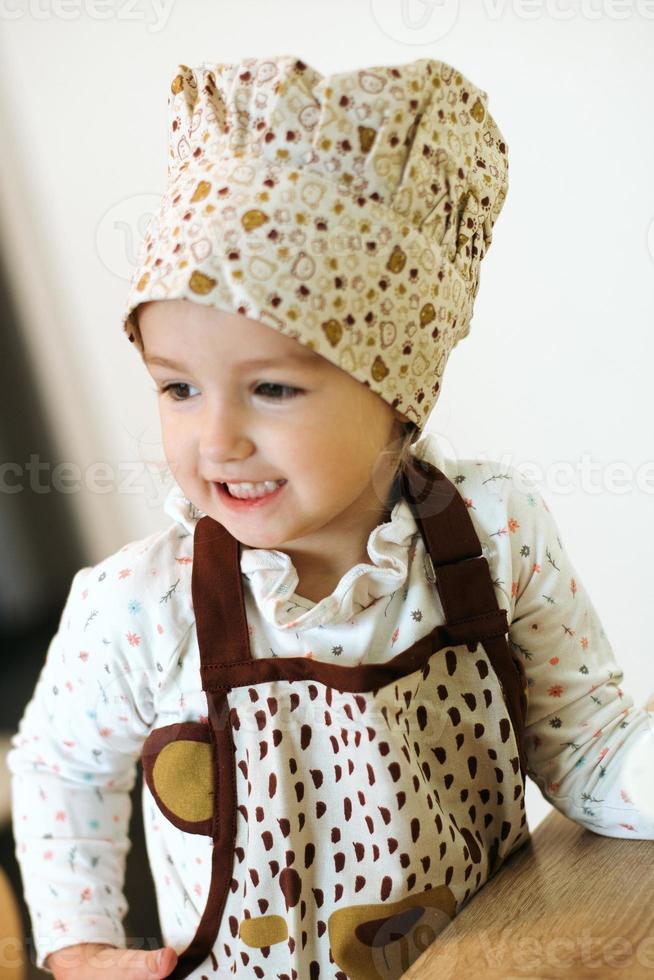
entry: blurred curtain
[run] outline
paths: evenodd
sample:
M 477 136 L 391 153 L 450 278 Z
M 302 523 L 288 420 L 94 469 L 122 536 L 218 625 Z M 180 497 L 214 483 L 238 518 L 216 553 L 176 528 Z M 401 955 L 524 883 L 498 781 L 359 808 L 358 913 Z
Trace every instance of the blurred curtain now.
M 0 371 L 0 633 L 3 639 L 23 633 L 55 615 L 62 608 L 73 575 L 86 561 L 73 512 L 77 493 L 64 493 L 53 484 L 53 473 L 59 460 L 53 458 L 51 434 L 22 341 L 18 311 L 13 308 L 3 263 L 0 259 L 0 324 L 1 338 Z

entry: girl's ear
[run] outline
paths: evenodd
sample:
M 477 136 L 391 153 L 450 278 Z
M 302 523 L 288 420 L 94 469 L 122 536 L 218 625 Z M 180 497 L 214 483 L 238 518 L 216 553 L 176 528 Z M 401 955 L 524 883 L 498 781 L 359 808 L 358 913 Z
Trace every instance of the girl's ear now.
M 402 438 L 406 435 L 407 429 L 411 424 L 405 416 L 397 410 L 394 410 L 394 432 L 397 438 Z
M 396 420 L 398 424 L 401 437 L 406 439 L 408 445 L 415 442 L 420 433 L 420 429 L 416 423 L 406 418 L 407 417 L 396 412 Z

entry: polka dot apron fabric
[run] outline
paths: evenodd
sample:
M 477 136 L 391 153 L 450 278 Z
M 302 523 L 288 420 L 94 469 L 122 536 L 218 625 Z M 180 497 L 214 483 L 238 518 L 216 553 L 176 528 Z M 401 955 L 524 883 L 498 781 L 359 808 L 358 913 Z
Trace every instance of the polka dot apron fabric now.
M 255 659 L 250 653 L 237 540 L 219 523 L 205 515 L 195 528 L 192 593 L 209 721 L 176 723 L 152 730 L 141 753 L 146 783 L 163 815 L 185 834 L 212 838 L 206 909 L 171 978 L 231 976 L 373 980 L 401 977 L 512 851 L 526 843 L 524 728 L 528 695 L 523 668 L 507 644 L 507 612 L 498 606 L 487 562 L 463 499 L 455 486 L 436 466 L 413 458 L 402 472 L 403 489 L 425 542 L 446 621 L 388 662 L 350 667 L 299 657 Z

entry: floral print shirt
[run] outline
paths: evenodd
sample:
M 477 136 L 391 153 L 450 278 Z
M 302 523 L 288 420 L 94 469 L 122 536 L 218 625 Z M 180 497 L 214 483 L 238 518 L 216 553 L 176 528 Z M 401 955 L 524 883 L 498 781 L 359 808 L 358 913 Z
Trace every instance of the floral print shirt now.
M 127 909 L 123 886 L 132 790 L 140 748 L 152 729 L 178 721 L 206 721 L 207 705 L 199 675 L 199 655 L 192 604 L 193 531 L 201 514 L 174 484 L 164 506 L 173 522 L 165 529 L 128 544 L 93 567 L 76 574 L 31 700 L 26 707 L 7 760 L 12 777 L 14 836 L 40 969 L 48 953 L 78 942 L 126 943 L 122 922 Z M 540 491 L 515 469 L 490 461 L 448 459 L 441 455 L 435 439 L 425 433 L 411 450 L 439 467 L 461 492 L 486 555 L 500 606 L 507 610 L 510 642 L 523 659 L 530 688 L 526 740 L 530 775 L 551 805 L 592 832 L 627 839 L 654 839 L 654 815 L 639 810 L 627 779 L 629 758 L 654 756 L 654 715 L 637 706 L 620 685 L 624 677 L 593 605 L 565 549 L 558 527 Z M 368 541 L 368 560 L 345 573 L 331 595 L 315 603 L 294 592 L 299 580 L 288 554 L 242 546 L 241 563 L 252 656 L 302 656 L 349 665 L 391 659 L 445 620 L 437 591 L 426 575 L 424 543 L 406 499 L 397 501 L 388 522 L 373 528 Z M 166 823 L 144 784 L 143 807 L 148 854 L 155 884 L 164 941 L 182 951 L 191 939 L 205 906 L 212 838 L 194 837 L 192 854 L 185 834 Z M 652 767 L 637 769 L 642 780 Z

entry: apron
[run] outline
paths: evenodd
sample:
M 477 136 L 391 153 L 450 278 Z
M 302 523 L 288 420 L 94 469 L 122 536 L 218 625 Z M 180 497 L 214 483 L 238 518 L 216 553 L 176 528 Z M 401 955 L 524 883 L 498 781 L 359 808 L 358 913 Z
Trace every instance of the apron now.
M 352 980 L 388 980 L 401 977 L 512 852 L 530 839 L 525 810 L 526 755 L 523 748 L 528 691 L 523 666 L 507 642 L 507 612 L 498 605 L 488 565 L 464 501 L 455 485 L 434 465 L 413 458 L 400 473 L 403 488 L 425 543 L 427 573 L 441 600 L 445 622 L 389 661 L 350 667 L 303 657 L 252 658 L 249 646 L 238 542 L 218 521 L 204 515 L 195 526 L 192 593 L 208 721 L 170 724 L 150 732 L 141 755 L 145 780 L 162 814 L 184 833 L 212 838 L 209 895 L 193 940 L 181 954 L 170 978 L 236 976 Z

